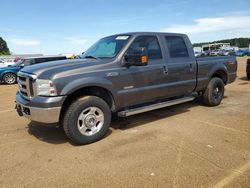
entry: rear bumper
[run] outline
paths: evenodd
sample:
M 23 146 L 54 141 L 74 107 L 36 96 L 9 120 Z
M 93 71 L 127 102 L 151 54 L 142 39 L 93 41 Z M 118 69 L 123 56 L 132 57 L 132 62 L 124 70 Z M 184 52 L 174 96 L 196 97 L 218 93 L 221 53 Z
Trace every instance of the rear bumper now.
M 64 97 L 46 97 L 44 102 L 50 101 L 51 102 L 46 104 L 47 107 L 42 107 L 32 106 L 32 102 L 28 101 L 21 96 L 18 91 L 18 93 L 16 95 L 16 109 L 18 114 L 27 118 L 32 121 L 48 124 L 51 124 L 59 122 L 60 115 L 61 109 L 61 105 L 56 106 L 54 105 L 58 103 L 58 101 L 62 101 L 63 103 L 63 99 Z M 39 99 L 40 101 L 41 103 L 41 99 Z

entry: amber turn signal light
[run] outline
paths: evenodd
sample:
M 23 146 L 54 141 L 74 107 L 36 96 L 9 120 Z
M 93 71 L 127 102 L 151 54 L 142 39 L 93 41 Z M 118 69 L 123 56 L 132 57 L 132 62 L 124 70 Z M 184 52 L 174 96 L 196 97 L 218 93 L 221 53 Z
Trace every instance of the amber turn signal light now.
M 147 56 L 141 56 L 141 63 L 147 63 L 148 59 L 147 60 Z

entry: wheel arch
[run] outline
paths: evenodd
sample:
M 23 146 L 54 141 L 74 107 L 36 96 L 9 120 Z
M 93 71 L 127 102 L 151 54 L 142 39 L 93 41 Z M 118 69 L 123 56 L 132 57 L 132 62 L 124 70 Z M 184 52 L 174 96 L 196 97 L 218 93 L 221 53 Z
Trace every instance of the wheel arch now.
M 69 105 L 78 98 L 82 97 L 83 96 L 94 96 L 99 97 L 105 101 L 108 105 L 110 107 L 111 111 L 115 111 L 115 100 L 113 96 L 112 92 L 107 89 L 103 87 L 92 85 L 94 86 L 88 86 L 75 90 L 67 96 L 63 103 L 60 118 L 61 119 L 66 111 Z
M 16 79 L 17 79 L 17 73 L 12 71 L 7 71 L 3 72 L 0 76 L 0 81 L 4 82 L 3 78 L 4 78 L 5 75 L 10 73 L 14 75 L 15 75 Z M 16 80 L 16 81 L 17 81 L 18 80 Z
M 7 70 L 7 71 L 2 72 L 0 76 L 1 76 L 1 80 L 4 76 L 5 75 L 9 73 L 10 73 L 14 74 L 17 78 L 17 73 L 12 71 Z
M 215 77 L 217 77 L 223 80 L 224 84 L 226 85 L 228 81 L 228 75 L 226 70 L 222 69 L 217 69 L 219 70 L 214 71 L 212 75 L 211 76 L 210 80 Z

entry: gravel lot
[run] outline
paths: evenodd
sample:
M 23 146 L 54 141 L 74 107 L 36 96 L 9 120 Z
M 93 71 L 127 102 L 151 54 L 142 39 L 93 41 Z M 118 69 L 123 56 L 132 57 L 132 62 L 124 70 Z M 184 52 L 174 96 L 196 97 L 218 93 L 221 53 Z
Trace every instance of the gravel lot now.
M 238 75 L 237 81 L 230 85 L 226 86 L 225 98 L 220 106 L 212 108 L 203 106 L 198 102 L 192 102 L 162 109 L 138 115 L 114 122 L 106 138 L 94 144 L 83 146 L 76 146 L 70 143 L 61 129 L 45 127 L 32 124 L 24 118 L 19 118 L 14 109 L 14 99 L 17 86 L 0 85 L 0 187 L 181 187 L 217 187 L 250 187 L 250 81 L 246 80 L 245 67 L 246 58 L 239 58 Z

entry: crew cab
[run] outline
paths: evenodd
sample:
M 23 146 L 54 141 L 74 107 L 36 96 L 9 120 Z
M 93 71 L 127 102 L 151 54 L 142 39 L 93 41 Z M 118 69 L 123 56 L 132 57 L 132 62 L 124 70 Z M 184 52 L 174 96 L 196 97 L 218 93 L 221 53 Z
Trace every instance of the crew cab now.
M 212 106 L 216 106 L 220 104 L 224 95 L 224 86 L 233 82 L 236 78 L 237 62 L 235 56 L 211 57 L 205 57 L 195 58 L 192 45 L 186 34 L 145 32 L 135 32 L 114 35 L 102 38 L 84 53 L 82 59 L 59 61 L 29 66 L 21 70 L 18 75 L 19 90 L 16 95 L 16 107 L 18 115 L 27 117 L 32 121 L 53 125 L 57 124 L 62 125 L 67 136 L 74 142 L 80 144 L 88 144 L 100 140 L 108 131 L 111 120 L 113 114 L 124 117 L 148 111 L 194 100 L 196 97 L 201 96 L 205 105 Z
M 11 85 L 11 84 L 15 84 L 17 80 L 17 72 L 21 70 L 23 68 L 27 66 L 41 63 L 46 62 L 60 60 L 64 60 L 67 58 L 64 56 L 42 56 L 38 57 L 33 57 L 20 59 L 15 63 L 11 65 L 9 65 L 5 67 L 0 68 L 0 83 L 3 83 Z

